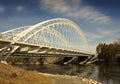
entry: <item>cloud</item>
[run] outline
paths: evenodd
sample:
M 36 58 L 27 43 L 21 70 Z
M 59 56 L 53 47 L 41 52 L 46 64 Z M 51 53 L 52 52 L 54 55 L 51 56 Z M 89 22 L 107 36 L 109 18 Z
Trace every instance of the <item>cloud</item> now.
M 119 27 L 118 29 L 113 29 L 115 28 L 107 30 L 103 29 L 98 29 L 98 32 L 103 36 L 113 35 L 118 32 L 120 32 L 120 31 Z
M 98 23 L 109 23 L 111 19 L 110 17 L 98 11 L 92 7 L 90 6 L 80 6 L 80 5 L 82 2 L 82 0 L 74 0 L 72 3 L 72 0 L 40 0 L 42 5 L 42 7 L 55 13 L 60 13 L 64 15 L 64 16 L 68 16 L 73 18 L 82 19 L 86 20 L 87 21 Z
M 23 6 L 17 6 L 16 9 L 18 11 L 22 11 L 23 10 Z
M 0 12 L 2 12 L 6 9 L 4 7 L 0 7 Z
M 100 38 L 101 36 L 97 34 L 93 33 L 86 33 L 87 38 L 92 39 Z
M 102 38 L 105 37 L 111 37 L 109 36 L 115 37 L 113 36 L 117 34 L 115 33 L 119 33 L 120 31 L 119 27 L 118 29 L 113 29 L 115 28 L 107 30 L 105 29 L 99 29 L 94 33 L 87 32 L 86 35 L 89 40 L 89 41 Z
M 87 39 L 90 44 L 89 44 L 89 46 L 92 52 L 95 52 L 96 49 L 96 47 L 99 43 L 108 43 L 108 44 L 113 42 L 118 39 L 116 38 L 117 34 L 119 34 L 120 30 L 119 28 L 118 29 L 114 29 L 115 28 L 107 30 L 107 29 L 102 29 L 101 28 L 96 30 L 96 32 L 93 33 L 90 33 L 90 32 L 86 32 L 86 37 L 87 37 Z M 99 43 L 96 40 L 102 39 L 101 38 L 105 40 L 100 40 Z M 104 39 L 105 38 L 105 39 Z

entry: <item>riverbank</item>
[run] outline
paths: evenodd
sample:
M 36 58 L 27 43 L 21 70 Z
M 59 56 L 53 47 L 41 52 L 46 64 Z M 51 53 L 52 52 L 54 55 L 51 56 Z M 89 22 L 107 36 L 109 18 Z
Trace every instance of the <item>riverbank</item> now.
M 98 82 L 91 79 L 89 79 L 77 76 L 63 75 L 56 74 L 56 75 L 45 73 L 41 73 L 34 71 L 29 71 L 22 69 L 14 67 L 13 66 L 0 63 L 0 84 L 102 84 Z
M 57 74 L 55 75 L 56 74 L 52 75 L 54 74 L 43 73 L 39 73 L 40 75 L 44 75 L 48 77 L 52 80 L 52 84 L 102 84 L 102 83 L 95 81 L 95 80 L 82 77 L 78 76 L 62 75 Z
M 22 69 L 14 67 L 13 66 L 1 63 L 0 64 L 0 84 L 52 84 L 51 80 L 46 76 L 38 74 L 38 72 L 34 71 L 29 71 Z

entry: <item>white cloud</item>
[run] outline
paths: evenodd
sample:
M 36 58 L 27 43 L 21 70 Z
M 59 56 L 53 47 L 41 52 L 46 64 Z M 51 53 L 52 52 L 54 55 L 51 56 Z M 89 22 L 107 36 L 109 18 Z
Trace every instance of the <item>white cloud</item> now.
M 98 29 L 95 33 L 91 33 L 87 32 L 86 35 L 89 40 L 89 41 L 101 38 L 106 37 L 112 36 L 113 37 L 117 34 L 115 33 L 119 33 L 120 31 L 120 29 L 108 29 L 110 30 L 102 29 Z
M 23 6 L 17 6 L 16 9 L 18 11 L 22 11 L 23 10 Z
M 98 11 L 92 7 L 90 6 L 80 7 L 80 2 L 81 4 L 82 0 L 74 0 L 74 3 L 68 0 L 40 0 L 43 8 L 47 9 L 55 13 L 60 13 L 66 16 L 70 16 L 68 17 L 83 19 L 91 22 L 100 23 L 109 23 L 110 21 L 110 17 Z
M 104 43 L 108 43 L 108 44 L 113 42 L 113 41 L 118 39 L 115 38 L 120 31 L 120 29 L 108 29 L 110 30 L 103 29 L 99 29 L 94 33 L 86 32 L 86 35 L 87 39 L 89 42 L 90 43 L 89 46 L 92 52 L 95 52 L 96 48 L 96 46 L 100 43 Z M 94 41 L 102 38 L 108 38 L 105 40 L 101 40 L 101 42 L 100 42 L 100 40 L 98 44 L 97 41 Z M 109 39 L 109 37 L 110 37 L 110 38 Z
M 4 7 L 0 7 L 0 12 L 2 12 L 6 9 Z
M 97 34 L 93 33 L 86 33 L 87 38 L 92 39 L 100 38 L 101 36 Z
M 118 29 L 113 29 L 115 28 L 107 30 L 103 29 L 98 29 L 98 32 L 103 36 L 113 35 L 118 32 L 120 32 L 120 31 L 119 27 Z

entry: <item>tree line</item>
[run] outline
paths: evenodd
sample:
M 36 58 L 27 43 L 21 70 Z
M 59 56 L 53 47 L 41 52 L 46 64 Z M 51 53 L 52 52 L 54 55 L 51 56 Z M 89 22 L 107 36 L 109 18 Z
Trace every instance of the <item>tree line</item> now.
M 99 61 L 108 61 L 108 62 L 112 61 L 116 61 L 120 62 L 120 39 L 117 41 L 109 44 L 103 43 L 98 44 L 98 46 L 96 48 L 96 52 L 98 56 Z

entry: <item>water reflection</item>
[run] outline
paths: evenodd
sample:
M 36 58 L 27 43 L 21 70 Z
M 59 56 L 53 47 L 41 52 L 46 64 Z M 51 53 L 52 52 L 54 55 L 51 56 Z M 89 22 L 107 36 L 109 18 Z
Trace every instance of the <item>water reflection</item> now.
M 78 65 L 80 66 L 74 65 L 68 65 L 70 66 L 66 65 L 67 66 L 63 65 L 58 65 L 50 64 L 48 65 L 39 65 L 41 66 L 35 65 L 15 65 L 15 66 L 23 68 L 29 70 L 36 70 L 42 72 L 56 74 L 65 74 L 83 76 L 87 76 L 91 75 L 94 71 L 94 66 L 90 65 L 91 66 L 82 66 Z
M 59 74 L 65 74 L 74 75 L 86 77 L 94 79 L 103 83 L 104 84 L 120 84 L 120 65 L 119 65 L 115 63 L 103 63 L 105 64 L 94 65 L 96 64 L 84 66 L 76 65 L 68 65 L 70 66 L 66 65 L 67 66 L 61 65 L 56 65 L 52 64 L 46 65 L 39 65 L 41 66 L 35 65 L 17 65 L 17 67 L 19 67 L 30 70 L 36 70 L 42 72 L 48 73 Z
M 105 63 L 104 65 L 102 64 L 99 65 L 99 78 L 101 82 L 102 80 L 103 84 L 120 84 L 120 65 L 115 63 Z

